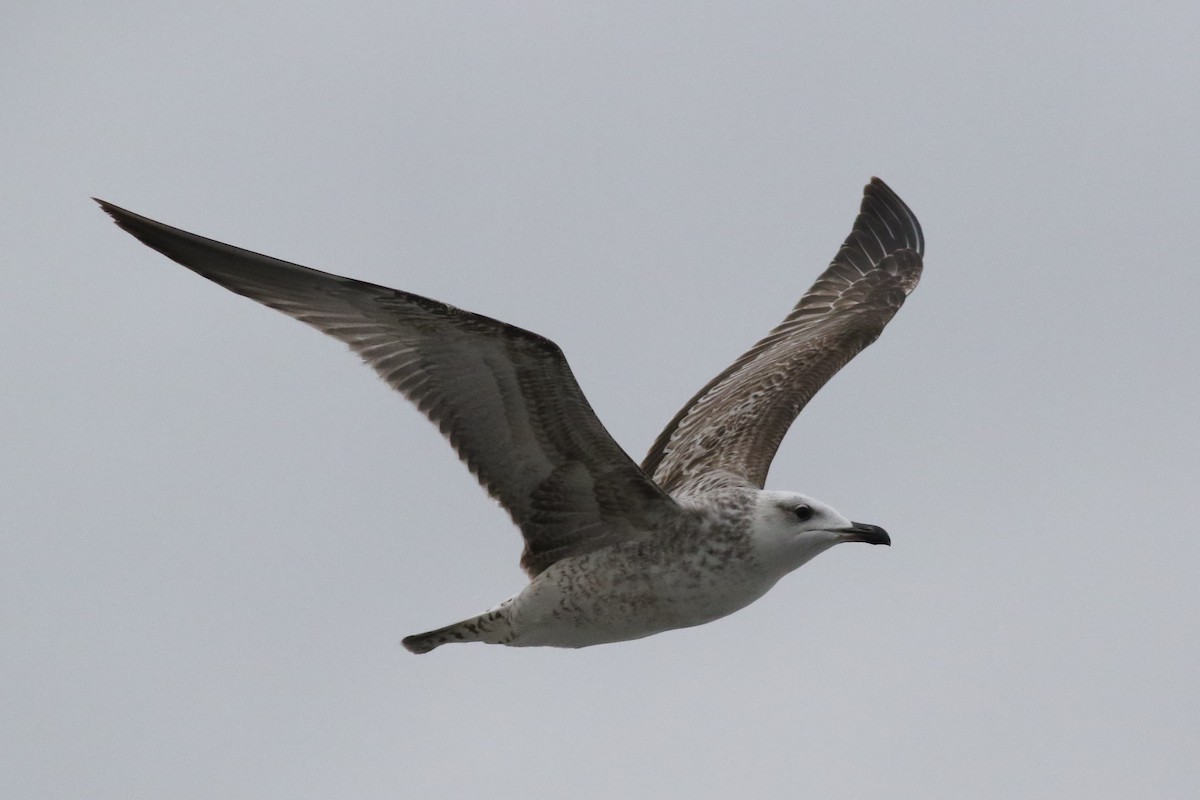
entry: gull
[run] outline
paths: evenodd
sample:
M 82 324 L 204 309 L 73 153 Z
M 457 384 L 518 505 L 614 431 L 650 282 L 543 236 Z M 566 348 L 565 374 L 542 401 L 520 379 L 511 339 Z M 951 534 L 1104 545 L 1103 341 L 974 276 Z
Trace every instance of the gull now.
M 282 312 L 343 342 L 435 424 L 488 493 L 506 509 L 525 540 L 520 563 L 531 580 L 520 592 L 485 612 L 448 626 L 404 638 L 402 644 L 413 653 L 426 653 L 445 643 L 465 642 L 574 648 L 634 639 L 709 622 L 739 610 L 765 594 L 782 577 L 840 542 L 891 545 L 884 528 L 852 521 L 826 504 L 800 493 L 764 489 L 768 469 L 784 435 L 803 407 L 832 376 L 878 336 L 919 282 L 924 244 L 920 225 L 908 206 L 880 179 L 866 185 L 857 219 L 835 258 L 780 324 L 692 397 L 662 431 L 639 467 L 621 448 L 596 417 L 558 346 L 538 334 L 427 298 L 282 261 L 180 230 L 97 200 L 119 226 L 151 248 L 225 288 Z

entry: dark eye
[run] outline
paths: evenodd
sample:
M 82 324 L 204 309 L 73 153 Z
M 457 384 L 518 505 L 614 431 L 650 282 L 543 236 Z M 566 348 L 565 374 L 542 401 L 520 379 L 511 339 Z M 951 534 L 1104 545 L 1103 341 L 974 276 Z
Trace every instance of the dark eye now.
M 792 509 L 793 513 L 797 520 L 802 522 L 807 521 L 813 517 L 814 513 L 813 509 L 809 505 L 801 504 Z

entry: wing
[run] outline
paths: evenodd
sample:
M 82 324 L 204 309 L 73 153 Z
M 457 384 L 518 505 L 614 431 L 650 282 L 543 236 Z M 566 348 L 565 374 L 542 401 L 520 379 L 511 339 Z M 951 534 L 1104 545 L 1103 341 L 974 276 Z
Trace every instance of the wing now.
M 924 242 L 919 223 L 908 207 L 877 177 L 868 184 L 854 228 L 827 269 L 778 326 L 696 394 L 662 431 L 641 466 L 668 493 L 719 483 L 749 484 L 761 488 L 780 442 L 801 409 L 835 373 L 878 336 L 916 286 L 921 273 Z
M 591 409 L 559 348 L 545 337 L 426 298 L 314 270 L 187 233 L 100 201 L 119 226 L 162 254 L 232 291 L 272 307 L 346 343 L 389 384 L 410 400 L 439 428 L 484 487 L 506 508 L 526 539 L 521 565 L 533 576 L 563 557 L 590 551 L 614 542 L 641 538 L 654 522 L 675 508 L 674 501 L 656 486 L 614 441 Z

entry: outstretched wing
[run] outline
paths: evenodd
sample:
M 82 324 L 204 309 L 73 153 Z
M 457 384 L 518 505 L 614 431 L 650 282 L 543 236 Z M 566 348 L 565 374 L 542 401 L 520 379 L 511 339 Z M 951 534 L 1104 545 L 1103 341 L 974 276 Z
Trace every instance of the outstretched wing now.
M 879 179 L 874 177 L 865 189 L 859 215 L 849 236 L 827 269 L 780 324 L 693 397 L 660 434 L 641 466 L 667 492 L 723 483 L 738 483 L 762 487 L 779 443 L 802 408 L 835 373 L 878 336 L 916 286 L 921 273 L 924 242 L 920 226 L 910 209 Z
M 654 484 L 613 440 L 589 406 L 558 346 L 542 336 L 426 298 L 303 267 L 187 233 L 97 200 L 119 226 L 162 254 L 232 291 L 272 307 L 346 343 L 389 384 L 410 400 L 439 428 L 484 487 L 508 510 L 526 540 L 521 565 L 533 576 L 561 558 L 641 536 L 661 516 L 676 508 L 673 500 Z

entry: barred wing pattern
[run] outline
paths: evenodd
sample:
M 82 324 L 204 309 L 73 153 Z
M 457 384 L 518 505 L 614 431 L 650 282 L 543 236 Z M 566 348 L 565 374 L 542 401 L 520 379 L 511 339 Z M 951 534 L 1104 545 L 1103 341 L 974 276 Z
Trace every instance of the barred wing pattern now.
M 831 264 L 779 325 L 696 394 L 661 432 L 641 466 L 665 491 L 676 494 L 727 483 L 763 487 L 769 466 L 783 437 L 803 407 L 832 376 L 878 336 L 916 286 L 921 273 L 924 240 L 918 220 L 900 198 L 876 177 L 866 187 L 860 211 L 852 230 Z
M 532 577 L 563 557 L 589 552 L 617 542 L 644 537 L 662 517 L 675 511 L 675 502 L 656 486 L 612 439 L 590 407 L 559 348 L 545 337 L 426 298 L 304 267 L 184 232 L 98 200 L 119 226 L 155 250 L 224 287 L 284 313 L 346 343 L 389 384 L 410 400 L 440 429 L 485 489 L 507 509 L 526 540 L 521 564 Z

